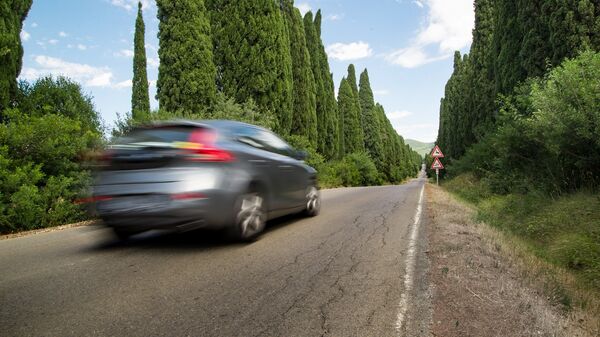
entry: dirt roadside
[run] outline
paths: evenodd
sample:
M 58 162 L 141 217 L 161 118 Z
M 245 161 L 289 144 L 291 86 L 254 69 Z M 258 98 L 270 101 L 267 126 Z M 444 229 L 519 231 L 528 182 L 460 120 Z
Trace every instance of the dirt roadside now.
M 431 218 L 428 229 L 430 268 L 433 314 L 431 332 L 433 336 L 570 336 L 598 336 L 598 331 L 585 331 L 577 322 L 584 321 L 572 313 L 567 315 L 537 288 L 522 278 L 522 269 L 527 267 L 510 255 L 505 245 L 498 243 L 498 232 L 484 224 L 478 224 L 473 221 L 474 210 L 454 199 L 450 194 L 438 187 L 429 184 L 426 186 L 427 212 Z
M 9 234 L 4 234 L 0 235 L 0 240 L 10 239 L 32 235 L 43 233 L 58 231 L 71 228 L 86 226 L 96 225 L 100 223 L 99 220 L 89 220 L 60 226 L 50 227 L 32 230 L 20 232 Z

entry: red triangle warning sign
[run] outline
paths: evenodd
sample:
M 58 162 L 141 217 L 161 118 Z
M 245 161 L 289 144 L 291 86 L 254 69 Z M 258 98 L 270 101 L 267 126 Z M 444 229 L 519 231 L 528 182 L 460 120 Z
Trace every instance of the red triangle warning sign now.
M 435 169 L 433 170 L 440 169 L 444 169 L 444 167 L 438 157 L 434 158 L 434 162 L 432 164 L 431 169 Z
M 432 151 L 431 154 L 432 157 L 437 158 L 444 158 L 444 154 L 443 153 L 437 144 Z

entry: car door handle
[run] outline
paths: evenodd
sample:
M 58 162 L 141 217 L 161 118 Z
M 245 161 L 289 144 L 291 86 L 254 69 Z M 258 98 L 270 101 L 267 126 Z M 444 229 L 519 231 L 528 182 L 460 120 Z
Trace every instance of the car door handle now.
M 249 160 L 250 163 L 259 164 L 264 164 L 268 161 L 264 160 L 252 159 L 254 160 Z
M 279 165 L 279 168 L 282 169 L 291 169 L 294 167 L 290 165 Z

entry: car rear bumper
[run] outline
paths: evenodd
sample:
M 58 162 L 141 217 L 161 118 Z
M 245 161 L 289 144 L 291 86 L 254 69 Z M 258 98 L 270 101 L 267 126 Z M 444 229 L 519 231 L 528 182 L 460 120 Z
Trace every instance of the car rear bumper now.
M 166 196 L 159 198 L 154 195 L 142 195 L 119 197 L 97 203 L 96 210 L 107 226 L 133 232 L 138 232 L 155 229 L 163 229 L 177 231 L 185 231 L 203 228 L 222 228 L 229 225 L 232 221 L 233 205 L 234 200 L 224 195 L 207 195 L 203 198 L 197 198 L 186 200 L 172 200 Z

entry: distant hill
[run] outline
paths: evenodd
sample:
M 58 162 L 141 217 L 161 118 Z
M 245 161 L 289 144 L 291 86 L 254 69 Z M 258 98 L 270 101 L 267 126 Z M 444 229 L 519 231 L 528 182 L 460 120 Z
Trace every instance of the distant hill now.
M 405 141 L 411 148 L 422 156 L 424 157 L 425 155 L 429 154 L 432 149 L 435 145 L 435 143 L 425 143 L 415 140 L 410 139 L 406 139 Z

